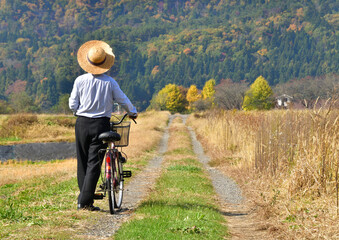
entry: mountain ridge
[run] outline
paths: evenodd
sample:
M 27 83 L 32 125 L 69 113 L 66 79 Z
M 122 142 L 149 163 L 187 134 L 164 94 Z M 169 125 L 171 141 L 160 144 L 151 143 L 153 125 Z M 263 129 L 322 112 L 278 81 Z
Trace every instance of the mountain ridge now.
M 212 78 L 219 82 L 223 79 L 231 79 L 235 82 L 246 80 L 249 84 L 262 74 L 272 85 L 282 84 L 290 80 L 310 76 L 314 77 L 339 72 L 338 34 L 339 20 L 339 4 L 334 0 L 279 1 L 259 0 L 248 1 L 236 0 L 217 0 L 163 1 L 145 0 L 141 1 L 127 0 L 114 1 L 104 0 L 99 1 L 87 0 L 8 1 L 2 0 L 1 4 L 0 21 L 0 98 L 7 100 L 11 99 L 7 90 L 18 80 L 26 82 L 26 92 L 40 109 L 47 111 L 60 102 L 60 97 L 70 93 L 74 79 L 82 72 L 77 63 L 76 58 L 77 49 L 86 41 L 96 39 L 107 41 L 112 47 L 117 58 L 114 66 L 109 72 L 119 83 L 121 87 L 141 111 L 146 108 L 153 94 L 170 82 L 187 87 L 194 84 L 201 88 L 206 81 Z

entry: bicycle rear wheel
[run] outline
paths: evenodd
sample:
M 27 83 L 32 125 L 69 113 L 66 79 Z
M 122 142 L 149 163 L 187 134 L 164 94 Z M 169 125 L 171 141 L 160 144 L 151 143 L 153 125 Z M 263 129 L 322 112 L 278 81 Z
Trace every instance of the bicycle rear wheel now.
M 114 205 L 115 198 L 114 194 L 114 189 L 112 189 L 113 183 L 112 178 L 110 178 L 105 181 L 107 181 L 106 184 L 107 184 L 108 196 L 110 213 L 113 214 L 115 213 L 114 207 L 115 203 Z
M 115 152 L 115 156 L 113 160 L 112 158 L 111 164 L 112 162 L 112 168 L 113 184 L 113 188 L 114 194 L 112 194 L 112 196 L 114 195 L 114 207 L 118 209 L 120 209 L 122 204 L 123 196 L 123 189 L 124 185 L 123 176 L 123 167 L 121 161 L 120 163 L 118 152 Z
M 115 199 L 114 182 L 114 178 L 112 169 L 112 161 L 114 161 L 114 156 L 109 152 L 107 152 L 105 158 L 105 168 L 106 188 L 108 193 L 109 209 L 111 214 L 114 214 L 115 212 L 114 208 L 115 204 Z

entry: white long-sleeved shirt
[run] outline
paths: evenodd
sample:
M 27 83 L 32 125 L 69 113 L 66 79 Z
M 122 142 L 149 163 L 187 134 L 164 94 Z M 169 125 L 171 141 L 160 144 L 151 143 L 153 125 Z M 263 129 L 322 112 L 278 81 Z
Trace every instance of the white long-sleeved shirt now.
M 115 102 L 119 104 L 127 111 L 129 115 L 136 115 L 137 111 L 128 98 L 122 91 L 119 86 L 117 82 L 111 77 L 104 74 L 99 75 L 95 75 L 87 73 L 80 76 L 75 80 L 71 94 L 69 100 L 69 106 L 72 111 L 78 116 L 82 116 L 92 118 L 106 117 L 110 118 L 112 113 L 113 107 L 113 103 Z

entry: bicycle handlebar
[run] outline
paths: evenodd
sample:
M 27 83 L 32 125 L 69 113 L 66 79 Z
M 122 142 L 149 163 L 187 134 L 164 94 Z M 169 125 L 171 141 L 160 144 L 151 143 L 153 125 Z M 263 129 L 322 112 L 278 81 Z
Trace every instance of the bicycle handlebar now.
M 128 115 L 128 113 L 125 113 L 121 119 L 117 122 L 112 122 L 113 125 L 117 125 L 121 124 Z M 138 123 L 134 120 L 136 119 L 131 118 L 134 122 L 136 124 Z

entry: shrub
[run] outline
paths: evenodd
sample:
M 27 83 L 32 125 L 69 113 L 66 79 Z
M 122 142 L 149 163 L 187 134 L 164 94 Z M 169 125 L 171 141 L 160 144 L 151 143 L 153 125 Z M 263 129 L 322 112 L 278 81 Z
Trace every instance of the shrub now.
M 54 117 L 52 118 L 48 118 L 47 120 L 47 124 L 50 125 L 57 125 L 65 127 L 74 127 L 75 125 L 76 118 L 62 117 Z
M 33 125 L 34 123 L 38 123 L 38 120 L 37 115 L 15 114 L 17 115 L 10 115 L 7 120 L 8 121 L 4 121 L 4 122 L 0 129 L 0 138 L 8 138 L 12 137 L 17 138 L 21 138 L 25 133 L 27 129 L 27 126 Z
M 22 125 L 31 125 L 38 122 L 38 120 L 37 115 L 18 114 L 17 114 L 15 115 L 10 115 L 10 116 L 7 121 L 7 125 L 9 126 Z

